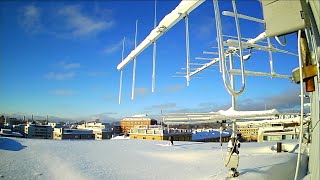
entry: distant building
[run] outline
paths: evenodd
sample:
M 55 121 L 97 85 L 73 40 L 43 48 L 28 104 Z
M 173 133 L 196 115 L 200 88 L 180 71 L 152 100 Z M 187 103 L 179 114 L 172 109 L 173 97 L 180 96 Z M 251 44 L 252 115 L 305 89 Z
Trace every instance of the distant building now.
M 274 130 L 278 131 L 280 129 L 286 131 L 288 131 L 285 129 L 291 129 L 297 126 L 299 126 L 299 123 L 300 117 L 293 115 L 279 115 L 279 119 L 275 119 L 263 120 L 255 121 L 237 122 L 237 131 L 241 133 L 241 136 L 243 140 L 248 141 L 258 141 L 263 142 L 260 140 L 258 140 L 259 133 L 260 129 L 267 129 Z
M 137 125 L 157 125 L 157 120 L 151 118 L 146 115 L 133 115 L 135 116 L 124 118 L 124 119 L 120 121 L 121 130 L 121 134 L 122 133 L 128 134 L 130 131 L 130 129 Z
M 47 139 L 52 139 L 53 132 L 53 128 L 51 126 L 47 125 L 43 125 L 27 124 L 29 125 L 25 126 L 25 130 L 24 133 L 25 133 L 27 138 Z
M 95 139 L 97 140 L 108 139 L 112 138 L 113 131 L 111 127 L 107 123 L 95 122 L 84 122 L 86 123 L 77 126 L 78 129 L 83 129 L 83 130 L 87 129 L 88 130 L 92 130 L 95 135 Z
M 110 139 L 112 138 L 112 130 L 106 129 L 95 129 L 96 130 L 93 130 L 94 135 L 95 133 L 95 140 Z
M 114 123 L 112 124 L 113 134 L 118 135 L 121 133 L 121 127 L 120 123 Z
M 220 142 L 220 132 L 219 130 L 211 129 L 199 129 L 194 131 L 193 132 L 192 137 L 192 141 L 201 142 Z M 232 134 L 232 131 L 230 130 L 223 130 L 221 136 L 221 137 L 222 142 L 227 142 L 229 141 Z
M 53 135 L 53 139 L 61 140 L 66 139 L 93 139 L 91 140 L 95 139 L 95 135 L 92 130 L 87 130 L 81 129 L 83 130 L 77 129 L 72 129 L 58 128 L 54 128 Z
M 95 122 L 86 122 L 80 125 L 78 125 L 78 128 L 81 129 L 104 129 L 108 127 L 108 124 L 107 123 Z
M 130 139 L 137 139 L 156 140 L 169 140 L 169 137 L 172 136 L 174 137 L 174 141 L 191 141 L 192 139 L 192 134 L 191 130 L 181 129 L 167 129 L 160 125 L 137 125 L 130 129 Z
M 291 139 L 297 139 L 298 137 L 299 132 L 295 128 L 291 129 L 286 129 L 279 127 L 281 128 L 260 128 L 258 134 L 258 142 L 275 141 L 279 141 Z
M 19 119 L 15 118 L 6 117 L 5 120 L 5 124 L 15 124 L 19 121 L 17 120 Z
M 63 127 L 63 125 L 59 123 L 52 122 L 48 122 L 48 125 L 52 127 L 53 128 L 59 128 Z
M 21 134 L 25 137 L 26 137 L 25 130 L 25 126 L 26 128 L 27 124 L 19 124 L 17 125 L 13 125 L 13 131 L 16 132 L 20 133 Z
M 2 116 L 0 116 L 0 128 L 4 127 L 5 122 L 5 118 L 2 114 Z
M 249 142 L 253 141 L 257 141 L 258 136 L 258 132 L 259 128 L 257 127 L 238 127 L 237 129 L 240 134 L 241 132 L 241 136 L 244 141 L 248 141 Z
M 11 137 L 22 137 L 24 136 L 20 133 L 16 132 L 12 132 L 11 129 L 1 129 L 0 134 L 0 136 Z

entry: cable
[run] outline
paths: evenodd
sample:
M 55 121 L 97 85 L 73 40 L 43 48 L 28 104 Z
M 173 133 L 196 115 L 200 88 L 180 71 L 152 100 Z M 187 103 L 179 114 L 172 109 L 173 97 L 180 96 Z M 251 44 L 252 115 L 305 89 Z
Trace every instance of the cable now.
M 298 33 L 298 56 L 299 60 L 300 76 L 300 99 L 301 103 L 300 108 L 301 113 L 300 116 L 300 125 L 299 142 L 299 148 L 297 160 L 295 175 L 294 180 L 297 180 L 300 166 L 301 154 L 302 137 L 303 135 L 303 124 L 304 108 L 303 104 L 304 102 L 304 98 L 303 81 L 302 65 L 301 50 L 301 46 L 300 42 L 301 38 L 301 30 L 299 30 Z
M 222 171 L 224 167 L 221 167 L 219 172 L 218 173 L 213 179 L 215 179 L 219 176 Z M 221 152 L 222 161 L 223 163 L 224 159 L 222 148 L 222 146 L 221 144 L 220 152 Z
M 318 124 L 320 120 L 319 119 L 311 130 L 310 132 L 312 133 L 315 128 Z
M 219 130 L 220 134 L 220 148 L 222 163 L 224 160 L 224 158 L 222 148 L 223 143 L 222 142 L 222 132 L 223 134 L 222 122 L 220 126 L 220 132 Z M 223 167 L 221 167 L 218 173 L 214 178 L 215 179 L 219 176 L 222 171 Z

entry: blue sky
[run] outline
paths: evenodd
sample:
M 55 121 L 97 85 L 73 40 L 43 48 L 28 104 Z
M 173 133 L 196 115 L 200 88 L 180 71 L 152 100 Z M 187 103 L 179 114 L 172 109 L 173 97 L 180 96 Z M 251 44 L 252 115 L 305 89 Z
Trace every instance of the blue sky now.
M 171 77 L 184 66 L 186 57 L 184 20 L 180 22 L 157 41 L 156 93 L 151 93 L 152 55 L 152 46 L 137 57 L 136 88 L 135 100 L 131 100 L 132 62 L 124 70 L 123 77 L 122 104 L 118 105 L 119 78 L 121 73 L 115 68 L 121 60 L 122 40 L 126 36 L 125 55 L 129 54 L 134 46 L 135 22 L 138 18 L 138 43 L 142 41 L 150 32 L 153 28 L 154 12 L 154 1 L 92 1 L 88 2 L 74 1 L 59 2 L 48 1 L 40 2 L 25 1 L 0 1 L 0 16 L 0 60 L 1 74 L 0 113 L 24 113 L 72 118 L 83 117 L 99 114 L 103 114 L 108 118 L 116 118 L 144 113 L 152 115 L 158 115 L 162 109 L 164 113 L 173 112 L 206 112 L 230 107 L 230 96 L 224 88 L 220 72 L 216 66 L 209 68 L 213 71 L 202 72 L 200 79 L 191 79 L 190 86 L 186 86 L 185 79 Z M 238 98 L 238 108 L 252 110 L 266 107 L 289 110 L 295 107 L 299 101 L 298 92 L 298 86 L 285 79 L 276 79 L 256 77 L 247 77 L 247 84 L 244 94 Z M 191 62 L 197 62 L 194 57 L 215 57 L 202 54 L 202 51 L 217 51 L 212 47 L 217 45 L 212 1 L 206 1 L 189 15 Z M 290 74 L 293 68 L 297 67 L 297 58 L 293 56 L 274 53 L 276 73 Z M 246 65 L 246 69 L 251 70 L 269 72 L 268 56 L 266 52 L 256 51 Z M 238 4 L 240 13 L 262 18 L 259 1 L 242 1 Z M 240 21 L 242 28 L 242 37 L 254 37 L 263 32 L 263 25 L 246 21 Z M 157 18 L 158 22 L 178 5 L 180 1 L 172 0 L 168 1 L 158 0 L 157 5 Z M 223 17 L 224 34 L 235 35 L 235 30 L 232 17 Z M 295 44 L 296 34 L 287 36 L 288 45 L 282 48 L 293 52 L 297 52 Z M 231 10 L 231 3 L 225 1 L 221 3 L 220 10 Z M 239 88 L 240 79 L 236 79 Z

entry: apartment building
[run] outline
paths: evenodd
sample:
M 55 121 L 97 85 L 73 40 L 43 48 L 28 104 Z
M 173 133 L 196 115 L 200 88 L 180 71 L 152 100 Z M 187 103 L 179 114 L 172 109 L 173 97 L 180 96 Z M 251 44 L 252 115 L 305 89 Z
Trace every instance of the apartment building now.
M 160 125 L 135 125 L 134 127 L 130 129 L 130 139 L 137 139 L 156 140 L 169 140 L 169 136 L 173 136 L 175 142 L 176 141 L 191 141 L 192 139 L 192 134 L 191 130 L 181 129 L 167 129 Z
M 271 134 L 272 129 L 273 130 L 277 131 L 279 130 L 288 132 L 287 131 L 291 129 L 299 126 L 300 117 L 299 116 L 289 115 L 280 115 L 278 119 L 274 119 L 264 120 L 255 121 L 237 122 L 237 131 L 241 133 L 241 136 L 243 140 L 248 141 L 258 141 L 262 142 L 261 138 L 259 141 L 259 133 L 260 129 L 264 131 L 264 130 L 269 129 Z
M 244 141 L 248 141 L 249 142 L 253 141 L 257 141 L 258 136 L 258 132 L 259 128 L 257 127 L 238 127 L 237 130 L 240 134 L 241 132 L 241 136 Z
M 51 126 L 47 125 L 43 125 L 27 124 L 24 128 L 24 132 L 27 138 L 47 139 L 52 139 L 53 137 L 53 128 Z
M 135 115 L 131 117 L 124 118 L 124 119 L 120 121 L 121 133 L 128 134 L 130 131 L 130 129 L 137 125 L 157 125 L 157 120 L 153 119 L 154 118 L 149 117 L 145 114 L 143 115 Z
M 279 141 L 291 139 L 298 139 L 299 133 L 299 129 L 298 127 L 294 128 L 289 128 L 279 127 L 277 128 L 259 128 L 257 141 L 259 142 L 274 141 Z
M 58 128 L 54 128 L 53 135 L 53 139 L 61 140 L 66 139 L 95 139 L 95 135 L 92 130 L 78 129 L 72 129 Z
M 77 128 L 79 129 L 86 130 L 92 130 L 95 135 L 95 139 L 98 140 L 107 139 L 111 139 L 113 133 L 113 129 L 105 123 L 97 122 L 87 122 L 85 123 L 80 125 L 79 124 Z

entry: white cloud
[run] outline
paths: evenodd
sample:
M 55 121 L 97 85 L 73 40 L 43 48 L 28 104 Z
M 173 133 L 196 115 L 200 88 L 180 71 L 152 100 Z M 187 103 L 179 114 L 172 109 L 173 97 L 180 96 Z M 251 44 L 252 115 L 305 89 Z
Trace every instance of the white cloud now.
M 119 42 L 109 45 L 103 50 L 104 53 L 109 54 L 113 53 L 121 49 L 122 49 L 123 44 L 123 40 L 120 40 Z M 128 47 L 132 47 L 133 49 L 134 41 L 130 39 L 126 39 L 125 42 L 125 46 L 126 48 Z
M 20 18 L 20 22 L 23 27 L 28 31 L 35 32 L 39 31 L 41 25 L 40 23 L 40 19 L 41 13 L 39 8 L 33 5 L 27 5 L 29 6 L 25 6 L 22 10 L 22 15 Z
M 146 109 L 166 109 L 175 108 L 176 107 L 176 103 L 163 103 L 165 104 L 161 104 L 153 105 L 149 107 L 145 108 Z
M 110 54 L 117 51 L 121 49 L 123 43 L 124 42 L 120 41 L 118 43 L 111 45 L 107 47 L 102 51 L 105 52 L 103 53 Z
M 75 69 L 80 68 L 80 63 L 70 63 L 68 64 L 64 62 L 61 62 L 57 65 L 59 66 L 66 70 Z
M 88 16 L 87 16 L 81 11 L 81 7 L 79 6 L 65 6 L 58 11 L 58 15 L 62 16 L 65 20 L 66 29 L 67 28 L 68 28 L 73 36 L 83 36 L 91 34 L 94 34 L 110 28 L 114 25 L 113 21 L 104 22 L 106 21 L 96 19 L 92 17 Z
M 49 73 L 45 75 L 45 78 L 55 80 L 61 80 L 70 79 L 74 77 L 75 75 L 75 73 L 74 72 L 62 73 L 49 72 Z
M 64 38 L 85 37 L 96 34 L 105 30 L 113 27 L 115 23 L 112 18 L 112 11 L 107 9 L 100 8 L 100 12 L 98 14 L 95 9 L 90 9 L 84 13 L 81 6 L 72 5 L 70 6 L 58 6 L 57 8 L 47 7 L 38 7 L 34 5 L 29 5 L 22 8 L 20 12 L 19 18 L 19 22 L 24 29 L 29 32 L 45 33 L 46 34 L 53 35 L 57 37 Z M 44 13 L 41 12 L 45 12 L 45 19 L 44 17 Z
M 62 96 L 70 96 L 74 94 L 74 92 L 70 90 L 66 90 L 60 89 L 61 90 L 56 90 L 49 92 L 52 94 Z

